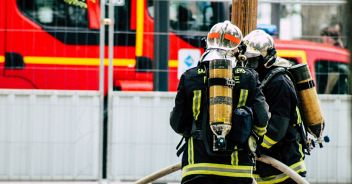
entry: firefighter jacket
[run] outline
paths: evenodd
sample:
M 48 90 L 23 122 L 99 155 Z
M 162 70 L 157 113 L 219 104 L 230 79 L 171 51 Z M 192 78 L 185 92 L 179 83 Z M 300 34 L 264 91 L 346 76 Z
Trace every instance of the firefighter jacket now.
M 245 146 L 241 145 L 235 145 L 229 142 L 228 146 L 233 146 L 234 150 L 230 154 L 221 156 L 212 156 L 207 153 L 207 146 L 202 140 L 202 136 L 212 140 L 212 134 L 202 135 L 202 133 L 195 134 L 194 129 L 201 130 L 205 120 L 208 123 L 208 112 L 206 107 L 208 102 L 207 95 L 208 84 L 207 83 L 207 71 L 208 63 L 202 62 L 196 67 L 188 70 L 181 76 L 175 101 L 175 105 L 170 116 L 170 124 L 174 131 L 186 137 L 186 141 L 183 152 L 182 161 L 182 184 L 200 176 L 213 177 L 218 177 L 238 179 L 247 179 L 250 184 L 252 182 L 253 160 Z M 269 118 L 268 106 L 265 101 L 263 94 L 259 88 L 258 74 L 253 70 L 241 68 L 234 68 L 233 71 L 236 84 L 233 90 L 233 106 L 245 105 L 252 108 L 254 113 L 254 126 L 257 132 L 264 134 L 266 131 L 267 122 Z M 209 122 L 206 127 L 203 129 L 210 129 Z
M 285 73 L 278 73 L 269 80 L 263 79 L 262 83 L 267 83 L 262 89 L 269 107 L 271 113 L 271 117 L 268 124 L 267 131 L 263 138 L 261 145 L 261 153 L 277 159 L 288 166 L 299 174 L 304 175 L 306 171 L 304 160 L 304 154 L 302 150 L 301 138 L 300 136 L 299 129 L 302 123 L 297 105 L 298 105 L 298 98 L 293 83 Z M 289 177 L 271 166 L 258 162 L 256 168 L 256 173 L 260 175 L 255 175 L 256 179 L 259 184 L 270 183 L 278 183 L 286 180 Z M 273 71 L 273 66 L 265 76 L 269 76 L 270 71 Z

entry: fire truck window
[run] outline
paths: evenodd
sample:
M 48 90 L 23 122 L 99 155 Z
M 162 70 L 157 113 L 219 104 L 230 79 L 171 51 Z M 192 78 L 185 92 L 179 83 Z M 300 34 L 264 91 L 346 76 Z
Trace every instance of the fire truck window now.
M 148 12 L 150 16 L 150 17 L 154 18 L 154 0 L 148 0 L 147 2 Z
M 179 2 L 175 1 L 177 2 L 170 2 L 170 27 L 174 30 L 190 30 L 203 31 L 201 30 L 207 31 L 211 23 L 210 24 L 210 19 L 213 15 L 213 12 L 209 2 L 193 2 L 195 1 L 188 2 L 182 1 L 184 2 Z
M 318 61 L 315 65 L 316 78 L 317 82 L 317 90 L 319 94 L 348 94 L 349 84 L 350 72 L 347 64 L 331 61 Z
M 85 0 L 44 0 L 46 1 L 40 0 L 18 0 L 19 9 L 23 11 L 25 15 L 42 25 L 46 26 L 65 27 L 83 27 L 87 28 L 88 26 L 87 9 L 87 5 Z
M 115 26 L 115 30 L 120 31 L 126 31 L 130 30 L 130 10 L 130 1 L 125 1 L 125 2 L 124 6 L 115 6 L 114 14 L 115 16 L 115 20 L 126 20 L 124 21 L 114 21 L 116 22 Z M 106 5 L 106 12 L 108 12 L 108 5 Z
M 203 47 L 202 38 L 206 36 L 208 32 L 215 23 L 221 22 L 230 18 L 228 8 L 231 2 L 215 1 L 201 0 L 193 1 L 177 0 L 169 1 L 169 26 L 170 31 L 176 33 L 177 36 L 183 40 L 196 47 Z M 148 12 L 150 17 L 154 18 L 154 5 L 153 0 L 147 0 Z
M 225 15 L 229 13 L 224 9 L 225 5 L 221 2 L 211 2 L 203 0 L 195 1 L 179 1 L 175 0 L 169 2 L 169 10 L 170 28 L 175 31 L 184 31 L 188 30 L 199 31 L 208 31 L 216 23 L 225 20 Z M 148 0 L 148 12 L 151 17 L 154 17 L 154 11 L 153 0 Z

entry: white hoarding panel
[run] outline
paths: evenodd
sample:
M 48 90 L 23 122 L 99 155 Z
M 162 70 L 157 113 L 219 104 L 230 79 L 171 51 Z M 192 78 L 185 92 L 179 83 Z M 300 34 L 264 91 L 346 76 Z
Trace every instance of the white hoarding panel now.
M 57 91 L 40 91 L 30 90 L 26 91 L 6 90 L 0 90 L 0 180 L 89 180 L 98 179 L 99 123 L 99 95 L 97 92 Z
M 121 92 L 113 94 L 113 117 L 112 138 L 108 144 L 111 145 L 110 160 L 109 164 L 111 164 L 108 172 L 109 178 L 113 181 L 134 181 L 142 177 L 175 163 L 180 162 L 181 158 L 177 158 L 175 148 L 181 137 L 172 130 L 169 124 L 169 116 L 174 104 L 174 97 L 175 93 L 122 93 Z M 326 120 L 326 126 L 324 134 L 330 136 L 331 143 L 325 143 L 323 148 L 315 148 L 312 152 L 310 156 L 306 156 L 306 163 L 308 171 L 307 180 L 314 183 L 352 183 L 351 168 L 351 119 L 350 115 L 351 109 L 349 105 L 351 98 L 350 96 L 324 95 L 319 96 L 323 113 Z M 180 170 L 174 174 L 163 178 L 158 181 L 171 182 L 180 181 Z

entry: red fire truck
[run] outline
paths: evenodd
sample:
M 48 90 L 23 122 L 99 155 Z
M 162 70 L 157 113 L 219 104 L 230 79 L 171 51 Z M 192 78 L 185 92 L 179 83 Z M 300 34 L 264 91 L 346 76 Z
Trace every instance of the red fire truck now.
M 99 84 L 99 0 L 0 0 L 0 88 L 27 89 L 91 90 L 98 90 Z M 153 0 L 122 0 L 115 4 L 114 58 L 113 63 L 114 67 L 113 80 L 114 89 L 131 91 L 135 90 L 149 91 L 153 90 L 153 50 L 154 33 Z M 170 16 L 168 76 L 168 91 L 175 91 L 178 83 L 178 68 L 183 63 L 190 67 L 195 59 L 191 57 L 199 57 L 202 51 L 200 38 L 206 36 L 207 31 L 216 23 L 228 19 L 230 2 L 208 1 L 171 1 L 169 8 Z M 285 41 L 275 40 L 279 55 L 298 63 L 308 63 L 313 76 L 317 80 L 319 93 L 335 93 L 326 89 L 329 73 L 337 73 L 341 76 L 348 76 L 347 64 L 349 56 L 346 50 L 307 41 Z M 338 81 L 343 83 L 348 81 L 340 77 Z M 336 93 L 345 93 L 338 90 Z

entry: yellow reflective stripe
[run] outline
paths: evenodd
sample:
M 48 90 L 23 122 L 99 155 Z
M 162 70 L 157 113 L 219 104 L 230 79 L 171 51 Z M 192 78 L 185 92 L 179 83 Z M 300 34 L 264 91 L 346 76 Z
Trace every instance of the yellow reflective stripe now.
M 263 127 L 261 127 L 254 125 L 253 128 L 256 133 L 260 136 L 263 136 L 267 131 L 267 126 Z
M 297 119 L 297 124 L 300 126 L 304 126 L 300 124 L 303 122 L 302 121 L 299 109 L 296 105 Z M 304 158 L 304 155 L 302 145 L 299 143 L 298 142 L 299 148 L 299 152 L 301 156 L 301 160 L 305 159 Z
M 187 151 L 188 160 L 188 164 L 191 164 L 191 143 L 190 142 L 192 138 L 191 136 L 188 141 L 188 145 L 187 143 L 188 146 L 187 150 L 188 152 Z
M 240 94 L 239 101 L 237 107 L 245 106 L 248 95 L 248 90 L 244 89 L 242 89 L 240 90 Z
M 188 158 L 188 164 L 194 164 L 194 152 L 193 147 L 194 149 L 193 144 L 193 137 L 190 137 L 188 141 L 188 156 L 187 154 Z
M 136 28 L 136 44 L 135 55 L 138 57 L 143 55 L 143 45 L 144 37 L 143 39 L 144 29 L 144 1 L 146 0 L 137 0 L 136 6 L 137 4 L 137 8 L 136 15 L 137 13 Z
M 0 63 L 3 63 L 5 61 L 5 57 L 4 56 L 0 56 Z
M 261 147 L 262 146 L 269 149 L 270 148 L 275 144 L 278 142 L 273 140 L 272 139 L 265 135 L 264 134 L 263 142 L 261 143 Z
M 267 148 L 268 150 L 271 146 L 266 143 L 263 141 L 261 144 L 261 146 Z
M 257 184 L 273 184 L 282 182 L 289 178 L 290 177 L 284 174 L 280 174 L 278 175 L 277 175 L 273 177 L 271 176 L 272 177 L 261 178 L 257 175 L 254 175 L 254 179 L 256 180 Z
M 301 159 L 299 160 L 303 160 L 304 159 L 304 155 L 302 145 L 298 143 L 299 147 L 299 152 L 301 156 Z
M 25 64 L 37 64 L 58 65 L 70 65 L 91 66 L 99 66 L 100 62 L 99 58 L 94 58 L 64 57 L 51 57 L 31 56 L 24 56 L 24 60 Z M 113 59 L 113 65 L 116 66 L 121 66 L 134 67 L 136 63 L 136 59 L 134 59 L 115 58 L 117 59 Z M 107 66 L 109 61 L 107 60 L 109 59 L 104 59 L 104 65 Z M 1 62 L 1 58 L 0 56 L 0 60 Z
M 241 177 L 252 178 L 253 167 L 251 166 L 241 166 L 235 165 L 237 166 L 231 165 L 220 164 L 206 163 L 196 163 L 198 164 L 193 164 L 185 166 L 182 170 L 182 177 L 185 177 L 189 175 L 198 174 L 215 175 L 219 176 L 236 177 Z
M 194 145 L 193 142 L 194 144 L 193 138 L 192 136 L 191 141 L 191 164 L 194 164 Z
M 283 173 L 280 174 L 271 176 L 270 176 L 262 178 L 259 175 L 255 174 L 253 176 L 255 180 L 256 180 L 258 184 L 272 184 L 282 182 L 289 178 L 289 176 Z M 297 173 L 303 172 L 306 171 L 306 167 L 305 166 L 304 161 L 300 161 L 290 166 L 289 167 Z
M 298 173 L 299 172 L 306 171 L 306 169 L 305 164 L 303 160 L 300 161 L 296 163 L 291 165 L 290 168 L 297 172 Z
M 299 109 L 296 105 L 297 120 L 297 123 L 298 125 L 302 123 L 302 121 Z
M 196 90 L 192 92 L 194 93 L 193 100 L 192 108 L 193 112 L 193 116 L 195 120 L 198 120 L 198 117 L 200 113 L 201 96 L 201 90 Z
M 234 150 L 235 150 L 231 155 L 231 164 L 234 165 L 238 165 L 238 155 L 237 146 L 235 146 Z
M 168 61 L 168 65 L 170 68 L 174 68 L 178 67 L 178 60 L 170 60 Z

